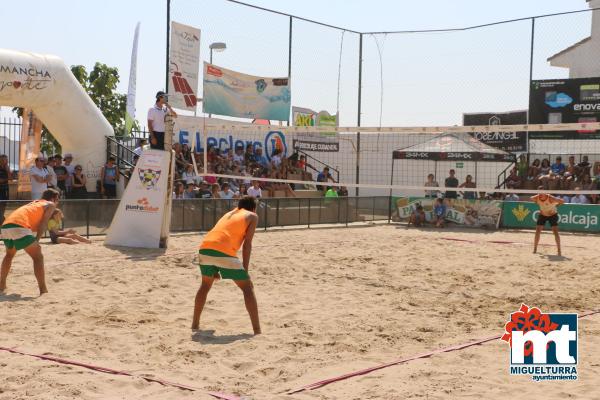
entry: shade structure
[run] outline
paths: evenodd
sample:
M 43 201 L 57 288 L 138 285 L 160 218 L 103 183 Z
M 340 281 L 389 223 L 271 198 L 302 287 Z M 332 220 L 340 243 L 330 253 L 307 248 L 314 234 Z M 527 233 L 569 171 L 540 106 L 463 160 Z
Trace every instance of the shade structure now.
M 433 138 L 425 142 L 393 151 L 393 159 L 409 159 L 439 161 L 466 161 L 515 162 L 515 155 L 490 146 L 483 143 L 473 137 L 467 133 L 444 133 Z

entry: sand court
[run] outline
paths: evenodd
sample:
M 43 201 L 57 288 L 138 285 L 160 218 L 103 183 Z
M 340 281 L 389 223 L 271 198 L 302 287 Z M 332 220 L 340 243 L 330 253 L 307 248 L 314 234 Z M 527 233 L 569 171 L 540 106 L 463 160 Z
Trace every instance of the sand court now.
M 47 354 L 133 373 L 137 377 L 115 376 L 4 352 L 0 352 L 0 398 L 84 398 L 212 398 L 204 392 L 217 391 L 258 399 L 493 398 L 503 395 L 559 398 L 567 393 L 577 398 L 590 398 L 600 372 L 600 314 L 579 320 L 579 380 L 574 382 L 535 383 L 528 378 L 508 375 L 509 346 L 500 340 L 403 364 L 289 396 L 285 392 L 320 380 L 408 356 L 503 333 L 503 325 L 522 303 L 539 307 L 545 312 L 574 312 L 600 308 L 600 272 L 597 267 L 598 236 L 563 234 L 564 258 L 557 258 L 553 247 L 540 247 L 540 254 L 531 254 L 532 232 L 409 229 L 386 225 L 356 228 L 277 230 L 256 233 L 250 271 L 256 289 L 263 334 L 254 337 L 240 290 L 228 281 L 217 282 L 209 295 L 198 333 L 190 330 L 194 296 L 201 280 L 193 263 L 200 234 L 173 235 L 167 252 L 103 247 L 98 241 L 89 246 L 44 246 L 49 294 L 39 298 L 28 256 L 20 253 L 15 259 L 6 294 L 0 296 L 0 345 L 36 354 Z M 192 392 L 145 381 L 138 376 L 156 377 L 200 388 L 202 392 Z M 553 244 L 553 236 L 544 233 L 541 243 Z

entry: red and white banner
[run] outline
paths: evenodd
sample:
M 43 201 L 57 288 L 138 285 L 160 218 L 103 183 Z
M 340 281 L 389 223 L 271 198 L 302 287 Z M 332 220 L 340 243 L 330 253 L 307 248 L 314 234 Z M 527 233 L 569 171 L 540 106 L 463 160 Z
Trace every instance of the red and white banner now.
M 169 71 L 169 102 L 173 107 L 186 110 L 195 111 L 197 103 L 199 66 L 200 54 L 200 30 L 196 28 L 175 22 L 172 22 L 169 60 L 170 64 Z

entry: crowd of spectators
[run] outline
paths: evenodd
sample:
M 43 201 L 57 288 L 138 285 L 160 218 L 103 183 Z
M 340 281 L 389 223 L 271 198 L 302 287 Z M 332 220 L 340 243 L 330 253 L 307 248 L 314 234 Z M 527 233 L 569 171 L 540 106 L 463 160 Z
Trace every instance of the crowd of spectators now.
M 204 154 L 195 152 L 186 144 L 174 143 L 173 148 L 175 155 L 175 184 L 173 198 L 178 199 L 207 198 L 216 198 L 229 199 L 242 197 L 247 194 L 258 198 L 263 197 L 297 197 L 295 190 L 311 188 L 314 178 L 312 173 L 308 171 L 306 157 L 297 153 L 287 157 L 278 149 L 268 160 L 260 147 L 254 148 L 253 144 L 248 144 L 244 147 L 239 146 L 232 150 L 209 147 L 207 154 L 207 172 L 216 175 L 201 176 L 197 175 L 198 170 L 203 170 Z M 327 167 L 317 175 L 317 182 L 335 182 Z M 306 185 L 281 182 L 272 182 L 261 180 L 265 178 L 270 179 L 306 181 Z M 147 143 L 143 139 L 134 151 L 135 155 L 134 162 L 138 159 Z M 328 186 L 317 185 L 317 189 L 321 190 L 324 195 L 332 188 Z M 345 187 L 338 190 L 333 188 L 339 196 L 348 195 Z M 239 176 L 239 178 L 224 178 L 217 175 Z
M 34 163 L 29 172 L 31 187 L 31 196 L 33 200 L 40 199 L 44 191 L 49 188 L 57 189 L 64 198 L 87 198 L 86 179 L 81 165 L 73 165 L 73 155 L 68 153 L 63 156 L 59 154 L 48 157 L 41 155 L 35 158 Z
M 590 164 L 588 156 L 583 156 L 579 164 L 575 160 L 575 156 L 569 156 L 566 165 L 562 160 L 562 156 L 557 156 L 552 164 L 548 158 L 541 159 L 537 158 L 529 163 L 526 156 L 522 155 L 515 166 L 511 171 L 505 183 L 507 189 L 536 189 L 540 188 L 551 193 L 556 190 L 574 191 L 591 191 L 600 189 L 600 163 Z M 596 195 L 585 195 L 573 193 L 574 194 L 559 196 L 568 203 L 599 204 L 600 198 Z

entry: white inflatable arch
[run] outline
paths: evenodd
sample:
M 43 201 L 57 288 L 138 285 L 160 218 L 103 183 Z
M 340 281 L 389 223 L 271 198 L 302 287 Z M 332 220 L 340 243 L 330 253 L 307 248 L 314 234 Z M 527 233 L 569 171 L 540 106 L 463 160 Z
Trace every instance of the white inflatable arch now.
M 26 107 L 31 108 L 36 115 L 52 133 L 61 145 L 64 153 L 74 153 L 74 163 L 81 164 L 87 177 L 88 191 L 96 191 L 96 181 L 106 158 L 106 136 L 114 136 L 113 129 L 62 60 L 55 56 L 0 49 L 0 106 Z

